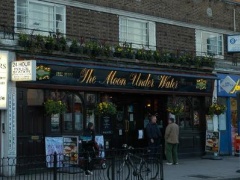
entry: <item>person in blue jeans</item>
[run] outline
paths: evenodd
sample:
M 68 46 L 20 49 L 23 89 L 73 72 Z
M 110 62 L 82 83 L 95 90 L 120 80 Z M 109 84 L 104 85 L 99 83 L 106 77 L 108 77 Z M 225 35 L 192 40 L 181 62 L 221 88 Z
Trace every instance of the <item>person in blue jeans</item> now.
M 147 124 L 146 129 L 147 136 L 148 140 L 148 145 L 150 152 L 150 153 L 152 157 L 157 156 L 155 155 L 159 152 L 160 146 L 162 135 L 162 134 L 159 127 L 158 128 L 157 119 L 155 115 L 152 115 L 150 119 L 150 122 Z

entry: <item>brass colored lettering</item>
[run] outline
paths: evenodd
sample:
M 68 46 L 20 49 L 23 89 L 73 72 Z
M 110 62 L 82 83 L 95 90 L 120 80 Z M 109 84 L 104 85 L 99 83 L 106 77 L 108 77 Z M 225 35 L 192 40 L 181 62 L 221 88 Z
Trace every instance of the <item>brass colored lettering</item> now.
M 95 84 L 96 80 L 96 76 L 93 75 L 94 70 L 92 69 L 88 69 L 84 68 L 80 73 L 80 79 L 81 79 L 80 83 L 84 83 L 85 82 L 87 84 Z
M 154 87 L 154 79 L 151 79 L 151 74 L 148 74 L 146 79 L 142 79 L 142 74 L 140 73 L 132 73 L 130 76 L 130 80 L 132 81 L 132 85 L 134 86 L 141 87 Z
M 117 78 L 116 75 L 117 71 L 111 71 L 106 78 L 104 82 L 104 83 L 108 84 L 113 85 L 125 86 L 127 81 L 126 80 L 125 78 Z
M 163 75 L 159 77 L 159 81 L 160 79 L 159 83 L 158 88 L 162 88 L 175 89 L 178 87 L 178 81 L 174 81 L 176 80 L 170 76 Z

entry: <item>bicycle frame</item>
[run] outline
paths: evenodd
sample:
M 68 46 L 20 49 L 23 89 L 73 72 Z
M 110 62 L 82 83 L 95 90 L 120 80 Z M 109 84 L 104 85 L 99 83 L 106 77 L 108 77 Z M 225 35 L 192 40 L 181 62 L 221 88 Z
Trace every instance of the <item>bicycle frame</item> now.
M 125 157 L 124 160 L 124 161 L 130 165 L 131 167 L 132 169 L 133 167 L 133 172 L 137 174 L 137 176 L 140 172 L 140 168 L 142 164 L 142 162 L 143 164 L 145 160 L 141 157 L 128 152 Z M 139 160 L 139 163 L 134 163 L 132 159 L 133 158 L 135 158 Z

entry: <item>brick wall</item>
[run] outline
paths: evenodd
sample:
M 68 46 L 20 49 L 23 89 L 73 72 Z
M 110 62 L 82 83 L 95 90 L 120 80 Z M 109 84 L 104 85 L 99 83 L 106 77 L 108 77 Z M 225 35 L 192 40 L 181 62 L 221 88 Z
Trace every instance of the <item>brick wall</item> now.
M 156 27 L 157 43 L 157 47 L 160 48 L 170 50 L 180 50 L 195 51 L 195 30 L 193 29 L 182 27 L 163 24 L 158 23 Z
M 226 3 L 222 1 L 216 0 L 208 1 L 210 0 L 76 0 L 78 1 L 107 7 L 119 9 L 148 15 L 160 17 L 173 20 L 195 24 L 222 29 L 233 30 L 233 10 L 235 7 L 237 14 L 236 12 L 237 24 L 237 30 L 240 31 L 240 25 L 239 27 L 240 17 L 240 10 L 239 5 L 234 5 Z M 207 12 L 207 8 L 212 8 L 212 16 L 208 16 Z
M 71 7 L 67 7 L 67 34 L 71 36 L 72 35 L 79 37 L 82 36 L 88 38 L 96 38 L 98 39 L 117 42 L 119 34 L 118 25 L 119 24 L 118 17 L 114 15 L 87 10 Z
M 197 24 L 209 27 L 219 28 L 229 30 L 233 30 L 233 7 L 236 11 L 236 27 L 240 32 L 240 10 L 238 5 L 233 6 L 220 1 L 194 0 L 140 0 L 122 0 L 118 1 L 114 0 L 76 0 L 82 2 L 105 6 L 108 7 L 120 9 L 166 18 L 174 20 L 187 22 L 193 24 Z M 66 10 L 67 12 L 66 22 L 67 28 L 67 34 L 70 36 L 74 36 L 78 38 L 82 36 L 88 38 L 95 38 L 104 40 L 117 42 L 119 37 L 118 19 L 117 15 L 110 14 L 68 6 Z M 177 26 L 157 23 L 156 30 L 157 47 L 164 47 L 168 49 L 178 49 L 195 50 L 195 33 L 193 29 Z M 0 16 L 1 20 L 0 23 L 9 26 L 14 26 L 14 0 L 0 0 Z M 212 12 L 212 17 L 207 16 L 207 8 L 211 6 Z
M 79 39 L 82 36 L 88 38 L 97 38 L 97 39 L 117 42 L 119 38 L 119 24 L 118 16 L 104 13 L 98 13 L 100 12 L 86 10 L 72 7 L 67 7 L 67 34 L 70 36 L 74 36 Z M 195 30 L 193 29 L 178 26 L 170 25 L 160 23 L 156 23 L 156 32 L 157 47 L 172 50 L 180 49 L 181 50 L 189 50 L 194 51 L 196 47 L 192 45 L 195 44 Z
M 14 26 L 14 0 L 0 0 L 0 25 L 13 26 Z

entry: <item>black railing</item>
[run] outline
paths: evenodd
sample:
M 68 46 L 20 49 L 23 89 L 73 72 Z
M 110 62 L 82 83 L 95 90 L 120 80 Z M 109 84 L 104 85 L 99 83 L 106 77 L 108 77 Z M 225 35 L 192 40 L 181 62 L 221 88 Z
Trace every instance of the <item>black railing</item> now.
M 87 161 L 86 157 L 84 153 L 74 154 L 57 154 L 55 153 L 49 156 L 20 157 L 12 158 L 2 158 L 0 164 L 0 170 L 1 174 L 0 179 L 9 180 L 72 180 L 87 179 L 114 180 L 122 180 L 127 179 L 131 180 L 144 179 L 144 180 L 151 179 L 157 179 L 164 180 L 163 171 L 162 153 L 151 155 L 148 153 L 147 149 L 132 149 L 130 150 L 111 150 L 105 151 L 105 157 L 95 157 L 90 160 L 93 162 L 93 166 L 92 175 L 88 176 L 85 175 L 85 166 Z M 125 164 L 123 163 L 125 159 L 127 153 L 131 153 L 131 160 L 126 162 Z M 161 147 L 159 152 L 162 152 Z
M 12 26 L 0 25 L 0 39 L 5 39 L 14 40 L 15 38 L 14 27 Z

